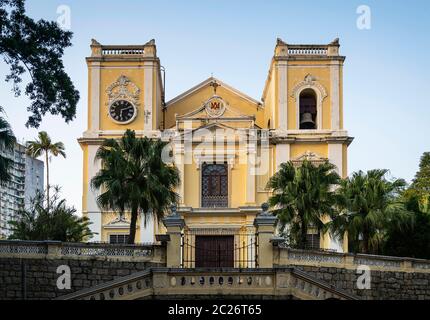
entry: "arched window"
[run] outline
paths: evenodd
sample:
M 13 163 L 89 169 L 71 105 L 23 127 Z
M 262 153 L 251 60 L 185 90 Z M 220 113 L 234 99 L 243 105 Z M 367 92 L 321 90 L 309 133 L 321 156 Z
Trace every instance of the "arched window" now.
M 202 172 L 202 207 L 228 207 L 228 173 L 227 164 L 211 164 L 203 163 Z
M 317 100 L 315 91 L 311 89 L 304 89 L 300 94 L 299 110 L 300 114 L 299 119 L 300 129 L 316 129 L 317 127 L 316 122 L 317 124 Z

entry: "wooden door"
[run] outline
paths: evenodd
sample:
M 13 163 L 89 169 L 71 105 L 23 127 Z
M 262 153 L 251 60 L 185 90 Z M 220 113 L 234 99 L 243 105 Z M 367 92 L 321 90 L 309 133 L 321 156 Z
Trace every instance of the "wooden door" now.
M 195 267 L 205 267 L 209 268 L 214 267 L 234 267 L 234 236 L 196 236 L 195 243 L 195 251 L 196 260 Z

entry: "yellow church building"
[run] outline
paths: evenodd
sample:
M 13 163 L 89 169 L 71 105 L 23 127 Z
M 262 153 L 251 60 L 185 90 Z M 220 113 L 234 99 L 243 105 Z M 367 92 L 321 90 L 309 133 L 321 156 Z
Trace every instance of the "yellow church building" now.
M 305 159 L 318 163 L 328 159 L 343 178 L 347 175 L 347 149 L 352 140 L 344 128 L 343 117 L 343 65 L 345 57 L 340 55 L 338 38 L 329 44 L 315 45 L 287 44 L 278 38 L 261 98 L 257 100 L 216 78 L 210 77 L 169 101 L 165 102 L 163 74 L 154 39 L 143 45 L 102 45 L 93 39 L 91 46 L 91 56 L 86 58 L 88 69 L 88 112 L 87 129 L 78 140 L 83 150 L 83 215 L 90 218 L 92 231 L 98 234 L 91 240 L 118 243 L 126 242 L 129 229 L 129 216 L 119 217 L 118 213 L 102 211 L 97 204 L 97 191 L 91 189 L 90 180 L 102 166 L 94 157 L 104 138 L 120 138 L 126 129 L 135 130 L 136 135 L 163 139 L 170 142 L 168 158 L 179 169 L 181 181 L 177 191 L 180 197 L 176 213 L 184 219 L 183 244 L 183 260 L 194 266 L 211 266 L 194 248 L 209 251 L 217 248 L 224 252 L 241 251 L 238 261 L 252 254 L 248 249 L 248 244 L 253 241 L 254 220 L 261 211 L 261 204 L 267 201 L 271 193 L 265 186 L 280 164 L 289 161 L 298 164 Z M 312 247 L 343 252 L 347 251 L 347 241 L 310 231 L 309 242 Z M 138 220 L 136 242 L 156 242 L 156 235 L 166 233 L 162 222 L 152 221 L 145 225 Z M 228 252 L 222 259 L 231 260 Z

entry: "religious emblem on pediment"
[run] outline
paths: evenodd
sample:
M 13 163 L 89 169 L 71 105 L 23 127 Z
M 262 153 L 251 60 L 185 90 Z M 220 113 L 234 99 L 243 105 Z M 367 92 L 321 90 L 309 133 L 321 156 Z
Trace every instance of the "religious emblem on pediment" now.
M 125 100 L 130 102 L 137 107 L 139 104 L 139 100 L 140 90 L 127 76 L 121 75 L 118 79 L 107 88 L 106 91 L 108 98 L 106 105 L 110 105 L 114 102 L 120 100 Z
M 226 109 L 226 104 L 225 102 L 221 97 L 217 96 L 212 96 L 205 104 L 205 110 L 209 117 L 215 118 L 219 117 L 223 115 Z

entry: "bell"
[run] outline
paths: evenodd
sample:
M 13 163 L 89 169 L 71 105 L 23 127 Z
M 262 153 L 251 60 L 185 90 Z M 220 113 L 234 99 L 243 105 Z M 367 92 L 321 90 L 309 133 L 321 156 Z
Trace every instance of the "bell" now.
M 303 129 L 315 129 L 315 123 L 312 118 L 313 118 L 311 113 L 307 112 L 306 112 L 302 114 L 300 124 L 300 128 Z

